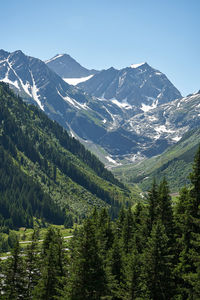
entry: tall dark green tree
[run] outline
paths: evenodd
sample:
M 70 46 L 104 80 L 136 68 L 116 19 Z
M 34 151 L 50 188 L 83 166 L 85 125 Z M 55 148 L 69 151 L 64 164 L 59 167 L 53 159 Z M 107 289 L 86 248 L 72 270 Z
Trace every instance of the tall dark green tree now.
M 26 294 L 26 283 L 27 285 L 25 273 L 26 274 L 25 264 L 21 255 L 19 242 L 17 240 L 16 243 L 14 247 L 11 252 L 11 257 L 7 259 L 6 263 L 4 266 L 3 275 L 5 279 L 4 284 L 3 291 L 3 295 L 4 299 L 8 300 L 19 299 L 28 299 Z
M 153 225 L 157 218 L 157 214 L 158 196 L 158 187 L 156 183 L 155 178 L 154 178 L 151 190 L 149 191 L 148 196 L 149 211 L 148 216 L 148 227 L 149 233 L 151 232 Z
M 123 264 L 123 252 L 121 242 L 116 235 L 113 242 L 112 248 L 108 251 L 107 256 L 107 265 L 106 269 L 107 273 L 107 276 L 109 295 L 112 296 L 112 299 L 115 300 L 121 299 L 121 290 L 124 283 L 126 279 L 124 275 Z
M 106 252 L 112 247 L 113 240 L 114 238 L 113 233 L 110 216 L 108 215 L 108 211 L 104 208 L 96 215 L 98 215 L 96 221 L 96 230 L 98 237 L 99 242 L 100 240 L 100 247 L 103 255 L 106 256 Z
M 133 213 L 131 209 L 131 207 L 129 207 L 126 212 L 122 228 L 122 245 L 125 253 L 129 253 L 133 246 L 133 236 L 135 224 L 134 225 Z
M 45 300 L 56 299 L 56 297 L 59 297 L 63 288 L 64 278 L 65 273 L 64 272 L 63 242 L 59 232 L 52 227 L 50 227 L 47 232 L 46 236 L 44 240 L 43 245 L 41 256 L 42 261 L 40 278 L 34 290 L 33 295 L 33 299 L 37 299 Z
M 106 280 L 106 273 L 103 264 L 103 259 L 100 253 L 100 248 L 96 233 L 95 227 L 92 219 L 87 219 L 84 224 L 78 235 L 76 235 L 76 240 L 73 246 L 73 251 L 72 255 L 70 259 L 69 276 L 69 283 L 65 291 L 64 299 L 77 300 L 99 300 L 105 294 L 107 289 Z
M 32 235 L 32 242 L 31 244 L 27 246 L 25 259 L 26 277 L 26 295 L 27 299 L 32 299 L 32 294 L 34 289 L 38 282 L 40 278 L 40 273 L 41 261 L 39 253 L 38 242 L 37 236 L 38 238 L 37 232 L 35 229 Z
M 142 299 L 162 300 L 167 299 L 171 299 L 174 294 L 173 279 L 172 258 L 170 249 L 168 244 L 168 238 L 166 234 L 165 226 L 161 222 L 159 219 L 153 226 L 152 231 L 147 243 L 146 248 L 144 251 L 144 270 L 142 284 L 144 285 Z
M 161 182 L 158 189 L 158 196 L 157 215 L 157 220 L 160 219 L 165 228 L 166 233 L 170 241 L 168 241 L 173 243 L 174 239 L 174 220 L 173 216 L 172 203 L 169 189 L 168 184 L 165 178 L 161 181 Z

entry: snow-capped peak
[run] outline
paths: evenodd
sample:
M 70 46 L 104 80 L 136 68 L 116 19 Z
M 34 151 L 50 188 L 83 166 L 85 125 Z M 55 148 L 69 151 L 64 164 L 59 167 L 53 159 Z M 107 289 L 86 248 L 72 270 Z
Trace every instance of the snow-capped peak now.
M 130 67 L 133 68 L 137 68 L 145 64 L 145 62 L 137 64 L 131 64 Z
M 61 57 L 65 55 L 63 54 L 58 54 L 56 55 L 52 58 L 48 60 L 45 61 L 45 63 L 48 63 Z

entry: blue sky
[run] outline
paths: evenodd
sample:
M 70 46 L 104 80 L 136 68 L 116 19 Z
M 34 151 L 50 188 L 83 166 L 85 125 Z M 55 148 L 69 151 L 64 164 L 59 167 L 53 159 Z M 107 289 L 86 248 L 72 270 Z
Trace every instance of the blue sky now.
M 1 2 L 1 12 L 0 25 L 1 31 L 0 48 L 11 52 L 20 49 L 27 54 L 45 60 L 59 53 L 68 53 L 86 68 L 105 69 L 111 67 L 120 68 L 128 66 L 133 63 L 147 62 L 153 67 L 165 73 L 175 86 L 185 95 L 200 90 L 200 16 L 200 0 L 124 0 L 47 0 L 11 0 Z

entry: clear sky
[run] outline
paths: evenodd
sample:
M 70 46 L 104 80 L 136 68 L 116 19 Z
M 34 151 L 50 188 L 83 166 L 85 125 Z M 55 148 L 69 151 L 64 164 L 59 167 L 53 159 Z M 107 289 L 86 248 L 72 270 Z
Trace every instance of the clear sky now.
M 19 49 L 29 55 L 45 60 L 50 58 L 59 53 L 68 53 L 86 68 L 105 69 L 111 67 L 122 68 L 134 63 L 148 62 L 153 67 L 165 73 L 175 86 L 185 95 L 200 90 L 200 0 L 69 0 L 11 0 L 1 1 L 0 32 L 0 48 L 11 52 Z

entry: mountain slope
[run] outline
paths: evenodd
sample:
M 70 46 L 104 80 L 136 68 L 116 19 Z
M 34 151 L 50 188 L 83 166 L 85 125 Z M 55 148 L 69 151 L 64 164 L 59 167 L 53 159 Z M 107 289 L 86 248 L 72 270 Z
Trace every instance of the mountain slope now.
M 199 127 L 200 123 L 199 115 L 200 111 L 199 106 L 200 97 L 200 93 L 195 93 L 183 98 L 175 100 L 169 103 L 164 104 L 150 111 L 134 116 L 127 121 L 123 124 L 123 128 L 134 133 L 151 138 L 155 140 L 160 140 L 162 139 L 167 141 L 170 143 L 174 143 L 179 140 L 186 132 L 194 128 Z
M 21 51 L 17 51 L 10 53 L 0 50 L 0 80 L 7 83 L 26 101 L 37 105 L 52 119 L 56 121 L 65 128 L 74 136 L 82 141 L 85 145 L 91 149 L 97 149 L 96 153 L 104 153 L 102 159 L 108 167 L 117 165 L 122 163 L 156 155 L 161 153 L 169 146 L 177 141 L 191 126 L 196 126 L 192 120 L 189 128 L 181 127 L 181 125 L 177 136 L 172 137 L 172 134 L 168 139 L 168 134 L 167 123 L 165 124 L 164 110 L 170 107 L 174 110 L 180 101 L 180 107 L 182 107 L 182 103 L 180 99 L 172 101 L 171 100 L 181 95 L 167 79 L 166 76 L 150 67 L 147 63 L 120 70 L 111 69 L 103 71 L 95 75 L 88 82 L 94 78 L 98 78 L 102 82 L 102 86 L 107 86 L 107 96 L 101 98 L 90 96 L 78 88 L 67 84 L 63 79 L 54 72 L 41 60 L 24 55 Z M 116 92 L 116 99 L 109 99 L 113 96 L 112 91 Z M 173 129 L 175 133 L 178 120 Z M 59 57 L 53 61 L 61 59 L 63 57 Z M 128 92 L 127 97 L 123 93 Z M 168 102 L 165 104 L 160 104 L 163 102 Z M 159 120 L 155 123 L 155 118 Z
M 70 105 L 70 101 L 67 97 L 72 98 L 75 100 L 82 102 L 86 101 L 86 97 L 82 94 L 76 89 L 69 85 L 65 82 L 54 72 L 49 69 L 44 62 L 36 58 L 26 56 L 23 52 L 19 50 L 12 53 L 9 53 L 3 50 L 0 50 L 0 81 L 8 83 L 26 100 L 31 101 L 36 104 L 43 110 L 47 113 L 56 115 L 66 110 Z
M 176 192 L 182 187 L 190 182 L 188 175 L 192 171 L 192 167 L 194 156 L 199 146 L 200 136 L 200 129 L 198 128 L 187 132 L 183 136 L 179 142 L 172 146 L 160 155 L 145 160 L 137 164 L 131 164 L 126 166 L 113 169 L 113 173 L 119 178 L 124 180 L 123 181 L 130 184 L 133 183 L 137 183 L 141 186 L 143 190 L 148 190 L 151 186 L 154 178 L 159 182 L 162 177 L 165 176 L 169 184 L 170 188 L 172 192 Z
M 77 136 L 86 139 L 95 140 L 106 132 L 105 126 L 102 122 L 104 118 L 97 112 L 88 107 L 88 102 L 93 100 L 76 88 L 69 85 L 65 82 L 54 72 L 49 69 L 45 63 L 38 59 L 24 55 L 21 51 L 16 51 L 11 54 L 1 49 L 0 54 L 0 81 L 8 83 L 15 91 L 18 94 L 26 101 L 37 105 L 52 119 L 60 123 L 63 127 L 76 132 L 77 131 Z
M 64 78 L 75 78 L 88 77 L 88 76 L 96 74 L 98 71 L 94 70 L 89 70 L 80 65 L 77 61 L 73 59 L 70 55 L 66 54 L 57 54 L 52 58 L 46 61 L 45 62 L 50 69 L 51 69 L 61 77 Z
M 27 56 L 20 51 L 16 51 L 12 53 L 0 50 L 0 80 L 8 83 L 16 92 L 22 96 L 25 101 L 36 104 L 52 119 L 57 121 L 65 128 L 78 138 L 86 141 L 88 140 L 104 148 L 108 153 L 105 158 L 110 165 L 113 160 L 110 155 L 126 155 L 137 151 L 134 147 L 135 143 L 130 141 L 134 138 L 130 132 L 121 132 L 120 128 L 123 123 L 132 116 L 142 111 L 134 106 L 114 100 L 98 99 L 87 95 L 78 89 L 67 84 L 55 73 L 48 68 L 46 64 L 38 59 Z M 114 141 L 115 145 L 109 142 Z M 117 139 L 111 137 L 114 135 Z M 130 143 L 133 144 L 130 148 Z
M 63 211 L 63 210 L 77 218 L 84 217 L 93 206 L 102 207 L 110 207 L 111 215 L 115 216 L 122 204 L 130 201 L 131 194 L 119 181 L 115 179 L 111 172 L 105 169 L 102 163 L 93 155 L 82 146 L 77 140 L 70 138 L 66 131 L 59 125 L 55 122 L 51 121 L 44 113 L 34 106 L 23 103 L 19 97 L 14 96 L 13 92 L 5 84 L 1 83 L 0 86 L 1 117 L 0 136 L 1 145 L 9 158 L 24 176 L 28 176 L 53 203 Z
M 167 78 L 165 75 L 149 66 L 146 62 L 145 64 L 133 65 L 131 67 L 118 70 L 111 68 L 110 69 L 101 71 L 90 79 L 84 82 L 79 84 L 78 86 L 88 93 L 94 96 L 107 99 L 116 99 L 121 102 L 126 102 L 139 108 L 143 110 L 148 110 L 152 106 L 156 106 L 168 102 L 177 98 L 182 98 L 180 93 Z

